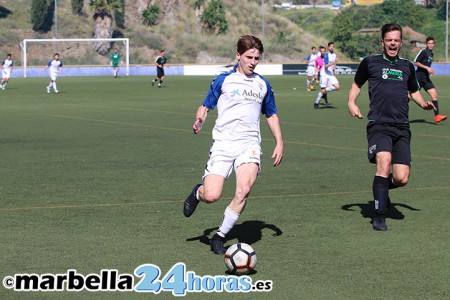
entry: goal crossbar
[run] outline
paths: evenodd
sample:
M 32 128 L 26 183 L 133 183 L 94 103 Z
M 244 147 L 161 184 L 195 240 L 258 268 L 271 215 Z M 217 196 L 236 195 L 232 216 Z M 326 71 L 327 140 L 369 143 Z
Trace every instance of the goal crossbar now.
M 25 78 L 27 77 L 26 73 L 27 67 L 27 44 L 29 43 L 62 42 L 118 42 L 122 41 L 126 48 L 126 58 L 125 56 L 126 64 L 126 75 L 129 76 L 129 38 L 86 38 L 84 39 L 70 38 L 68 39 L 24 39 L 20 44 L 23 54 L 23 74 Z

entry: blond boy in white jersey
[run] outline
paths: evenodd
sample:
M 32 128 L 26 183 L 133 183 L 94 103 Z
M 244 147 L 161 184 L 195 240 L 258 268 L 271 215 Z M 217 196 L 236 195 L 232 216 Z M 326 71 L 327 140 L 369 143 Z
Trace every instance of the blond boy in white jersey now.
M 254 71 L 263 52 L 263 46 L 260 40 L 254 36 L 246 35 L 238 39 L 236 57 L 238 62 L 232 71 L 220 75 L 212 82 L 211 87 L 204 101 L 197 111 L 193 128 L 195 135 L 201 130 L 209 111 L 217 106 L 218 114 L 213 132 L 213 144 L 210 150 L 210 158 L 205 169 L 202 184 L 196 185 L 191 193 L 184 202 L 183 212 L 186 217 L 190 217 L 195 210 L 199 202 L 212 203 L 218 201 L 222 193 L 225 180 L 229 177 L 234 167 L 236 175 L 236 189 L 234 197 L 226 209 L 222 223 L 218 231 L 210 240 L 211 250 L 217 254 L 224 254 L 226 250 L 224 246 L 225 237 L 234 226 L 245 207 L 249 195 L 259 173 L 262 153 L 260 142 L 260 115 L 264 114 L 276 142 L 272 157 L 274 161 L 273 165 L 278 166 L 281 162 L 283 155 L 283 141 L 273 91 L 268 81 Z

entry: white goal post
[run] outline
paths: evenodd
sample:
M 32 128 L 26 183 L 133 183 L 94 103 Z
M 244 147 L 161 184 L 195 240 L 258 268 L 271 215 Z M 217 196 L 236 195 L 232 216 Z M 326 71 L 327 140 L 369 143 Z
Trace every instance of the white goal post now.
M 20 43 L 23 53 L 23 74 L 25 78 L 27 77 L 26 73 L 27 67 L 27 43 L 36 43 L 61 42 L 114 42 L 118 42 L 122 41 L 126 48 L 126 58 L 125 56 L 126 64 L 126 75 L 129 76 L 129 38 L 96 38 L 80 39 L 72 38 L 70 39 L 25 39 Z

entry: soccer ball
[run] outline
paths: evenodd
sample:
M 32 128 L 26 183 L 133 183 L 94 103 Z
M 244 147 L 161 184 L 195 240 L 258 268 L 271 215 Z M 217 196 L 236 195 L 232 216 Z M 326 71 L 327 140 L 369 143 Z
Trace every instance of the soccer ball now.
M 239 275 L 243 275 L 248 274 L 253 271 L 256 265 L 257 260 L 256 253 L 253 248 L 249 245 L 245 243 L 236 243 L 228 248 L 225 254 L 224 259 L 225 264 L 228 270 L 232 274 Z

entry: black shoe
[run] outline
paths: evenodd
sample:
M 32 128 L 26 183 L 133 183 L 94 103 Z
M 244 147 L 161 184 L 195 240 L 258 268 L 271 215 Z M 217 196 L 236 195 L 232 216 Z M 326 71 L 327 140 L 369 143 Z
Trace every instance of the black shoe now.
M 199 202 L 200 201 L 196 198 L 196 194 L 198 189 L 202 184 L 197 184 L 184 202 L 183 212 L 185 216 L 185 217 L 189 217 L 192 215 L 196 208 Z
M 314 109 L 319 109 L 319 104 L 315 103 L 314 104 Z
M 152 82 L 152 86 L 154 86 L 155 81 L 153 79 Z
M 372 226 L 373 224 L 373 229 L 380 231 L 385 231 L 387 230 L 386 219 L 385 215 L 378 215 L 373 218 Z
M 223 246 L 226 239 L 220 236 L 216 233 L 210 240 L 210 243 L 211 249 L 215 254 L 219 254 L 224 255 L 226 252 L 226 248 Z

